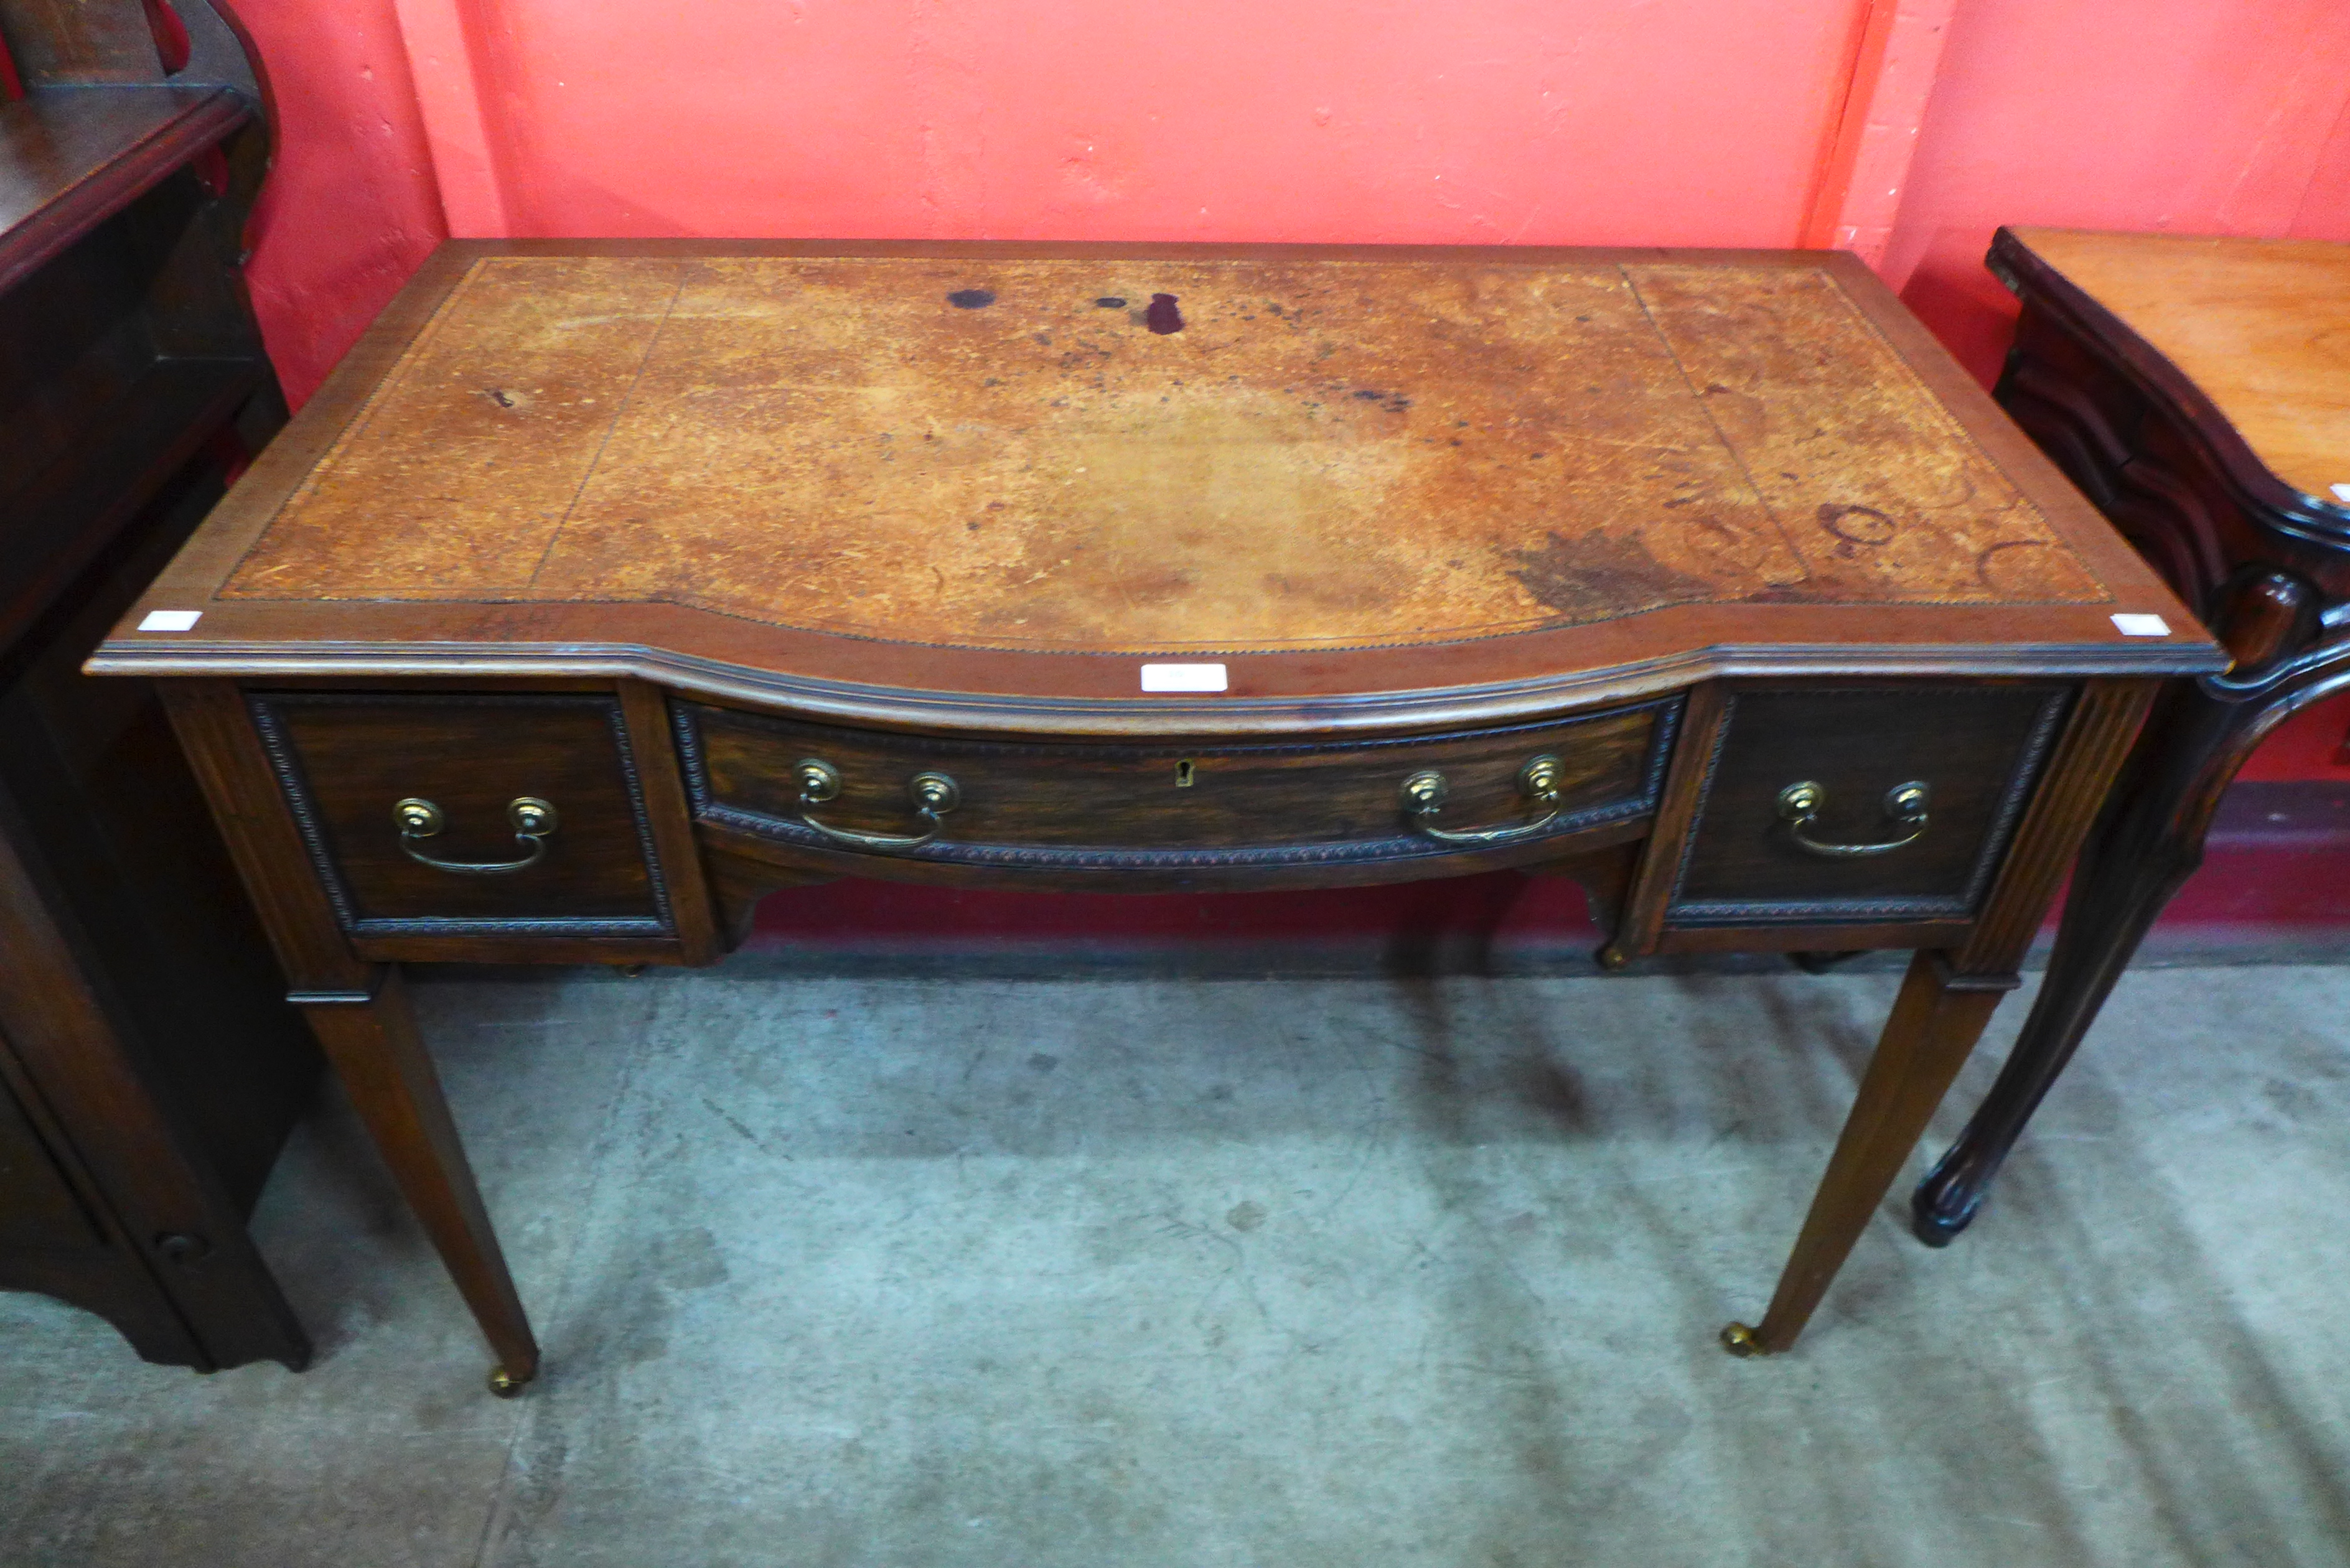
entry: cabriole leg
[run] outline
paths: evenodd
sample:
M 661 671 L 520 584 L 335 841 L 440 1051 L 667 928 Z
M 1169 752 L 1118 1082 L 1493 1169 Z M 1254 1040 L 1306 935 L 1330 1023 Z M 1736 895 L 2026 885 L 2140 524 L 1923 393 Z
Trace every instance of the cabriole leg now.
M 2019 1037 L 1992 1087 L 1961 1133 L 1913 1192 L 1911 1230 L 1929 1246 L 1947 1246 L 1973 1220 L 1995 1175 L 2048 1091 L 2065 1067 L 2153 922 L 2200 861 L 2208 821 L 2180 822 L 2177 791 L 2156 788 L 2116 800 L 2081 857 L 2045 977 Z
M 1993 1086 L 1962 1133 L 1912 1194 L 1912 1229 L 1928 1245 L 1945 1246 L 1971 1222 L 2002 1162 L 2082 1041 L 2153 922 L 2201 861 L 2208 832 L 2224 793 L 2261 738 L 2288 714 L 2341 682 L 2350 646 L 2302 654 L 2315 621 L 2314 591 L 2289 574 L 2267 570 L 2247 577 L 2229 598 L 2222 636 L 2240 665 L 2227 682 L 2201 682 L 2174 691 L 2146 731 L 2081 852 L 2049 969 L 2024 1027 Z

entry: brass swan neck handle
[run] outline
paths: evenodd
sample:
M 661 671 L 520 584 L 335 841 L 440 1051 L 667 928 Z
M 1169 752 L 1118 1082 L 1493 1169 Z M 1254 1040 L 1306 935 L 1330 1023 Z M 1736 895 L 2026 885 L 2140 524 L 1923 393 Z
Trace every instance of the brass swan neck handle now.
M 883 853 L 903 852 L 932 842 L 943 827 L 942 817 L 960 805 L 960 789 L 951 776 L 934 771 L 919 772 L 909 781 L 908 789 L 919 819 L 928 825 L 925 832 L 909 836 L 869 834 L 833 826 L 816 819 L 808 808 L 836 799 L 843 790 L 839 772 L 826 762 L 810 758 L 795 763 L 793 774 L 801 790 L 798 799 L 801 822 L 829 839 L 855 848 Z
M 505 875 L 520 872 L 538 863 L 546 855 L 547 840 L 559 825 L 556 808 L 542 797 L 517 796 L 508 804 L 507 815 L 518 845 L 527 846 L 527 853 L 517 859 L 496 862 L 470 862 L 445 860 L 422 852 L 417 846 L 440 834 L 447 823 L 444 811 L 432 801 L 417 797 L 404 798 L 395 804 L 393 814 L 403 851 L 416 862 L 448 873 L 479 876 Z
M 1899 837 L 1872 842 L 1844 844 L 1817 840 L 1809 833 L 1827 799 L 1825 788 L 1811 780 L 1788 784 L 1777 796 L 1777 811 L 1795 843 L 1808 853 L 1827 858 L 1856 858 L 1886 854 L 1916 841 L 1928 830 L 1930 788 L 1924 781 L 1912 781 L 1895 786 L 1884 796 L 1883 808 L 1887 821 L 1908 830 Z
M 1541 815 L 1526 822 L 1474 829 L 1446 829 L 1430 820 L 1440 811 L 1449 794 L 1449 784 L 1440 771 L 1424 768 L 1405 779 L 1401 790 L 1403 809 L 1418 833 L 1441 843 L 1471 846 L 1501 844 L 1536 836 L 1553 824 L 1565 809 L 1563 795 L 1563 769 L 1557 756 L 1545 754 L 1528 759 L 1517 776 L 1518 793 L 1535 804 L 1550 808 Z

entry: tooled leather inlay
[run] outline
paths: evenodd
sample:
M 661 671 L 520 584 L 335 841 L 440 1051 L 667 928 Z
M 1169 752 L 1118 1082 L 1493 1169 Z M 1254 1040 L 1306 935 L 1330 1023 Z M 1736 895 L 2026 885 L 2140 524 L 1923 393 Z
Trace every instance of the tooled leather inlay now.
M 542 256 L 478 262 L 230 578 L 225 598 L 678 602 L 766 623 L 921 643 L 1113 651 L 1244 649 L 1435 641 L 1604 620 L 1674 604 L 1758 601 L 1815 604 L 2102 602 L 2104 588 L 1822 271 L 1714 265 L 1522 266 L 1376 260 L 1142 261 Z

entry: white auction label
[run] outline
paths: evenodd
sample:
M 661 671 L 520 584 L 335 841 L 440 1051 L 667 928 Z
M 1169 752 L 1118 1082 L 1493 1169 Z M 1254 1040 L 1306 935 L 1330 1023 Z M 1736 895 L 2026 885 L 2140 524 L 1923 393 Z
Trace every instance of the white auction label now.
M 154 632 L 181 632 L 192 629 L 200 619 L 203 612 L 190 610 L 154 610 L 148 613 L 139 624 L 137 630 Z
M 2110 618 L 2116 628 L 2123 636 L 2147 637 L 2164 637 L 2170 634 L 2170 629 L 2163 618 L 2158 615 L 2139 613 L 2116 613 Z
M 2350 504 L 2350 483 L 2337 483 L 2331 484 L 2332 494 L 2337 501 Z
M 1227 669 L 1223 663 L 1146 663 L 1140 667 L 1140 689 L 1146 692 L 1222 692 L 1228 689 Z

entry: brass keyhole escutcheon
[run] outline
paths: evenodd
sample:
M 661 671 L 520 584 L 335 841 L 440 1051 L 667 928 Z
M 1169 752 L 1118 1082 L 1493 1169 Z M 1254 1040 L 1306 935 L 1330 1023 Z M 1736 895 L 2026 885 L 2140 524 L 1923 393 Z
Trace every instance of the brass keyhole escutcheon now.
M 1177 762 L 1175 768 L 1175 788 L 1189 788 L 1194 785 L 1194 762 L 1191 759 L 1183 759 Z

